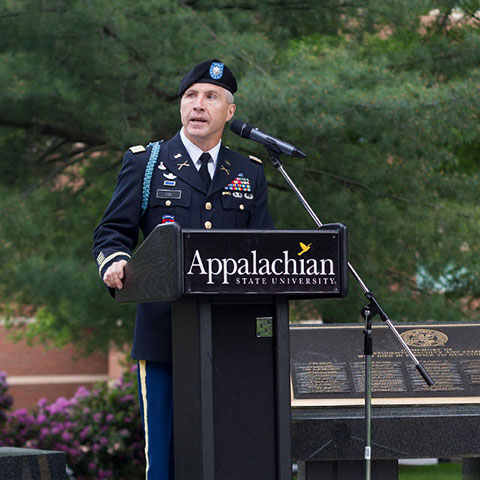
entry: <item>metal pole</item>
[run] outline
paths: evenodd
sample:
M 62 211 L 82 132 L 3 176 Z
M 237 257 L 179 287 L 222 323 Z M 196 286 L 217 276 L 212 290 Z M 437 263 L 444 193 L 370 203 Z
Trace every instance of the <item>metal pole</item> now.
M 365 449 L 364 453 L 365 465 L 365 480 L 371 480 L 371 475 L 371 409 L 372 391 L 371 387 L 372 383 L 372 357 L 373 349 L 372 336 L 371 313 L 367 306 L 362 312 L 365 320 L 364 341 L 365 371 Z

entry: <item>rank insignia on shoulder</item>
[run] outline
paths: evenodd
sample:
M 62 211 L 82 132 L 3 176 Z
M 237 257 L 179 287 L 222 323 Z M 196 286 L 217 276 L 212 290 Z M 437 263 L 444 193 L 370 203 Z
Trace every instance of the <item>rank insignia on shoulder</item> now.
M 142 145 L 135 145 L 137 146 L 133 146 L 129 147 L 129 149 L 132 153 L 137 154 L 135 153 L 140 153 L 146 151 L 146 148 Z
M 254 155 L 249 155 L 249 158 L 253 161 L 257 163 L 262 164 L 262 160 L 257 157 L 253 156 Z

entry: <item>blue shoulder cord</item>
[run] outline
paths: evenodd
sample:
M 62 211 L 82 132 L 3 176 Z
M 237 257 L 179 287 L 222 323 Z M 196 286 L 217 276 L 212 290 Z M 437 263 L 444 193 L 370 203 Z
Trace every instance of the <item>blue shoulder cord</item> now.
M 157 141 L 148 144 L 147 147 L 152 145 L 152 148 L 149 159 L 146 166 L 143 182 L 142 194 L 141 215 L 143 216 L 147 208 L 150 194 L 150 187 L 153 174 L 154 168 L 159 156 L 161 145 L 161 141 Z

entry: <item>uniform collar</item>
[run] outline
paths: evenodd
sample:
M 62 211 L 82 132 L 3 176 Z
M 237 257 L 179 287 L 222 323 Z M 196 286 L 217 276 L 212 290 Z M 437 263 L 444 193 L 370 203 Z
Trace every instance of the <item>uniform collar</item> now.
M 205 153 L 201 149 L 187 138 L 184 132 L 184 126 L 180 131 L 180 136 L 183 144 L 193 162 L 197 165 L 198 169 L 202 163 L 199 159 L 202 153 Z M 211 155 L 213 162 L 213 171 L 215 170 L 216 166 L 221 145 L 221 140 L 211 149 L 207 151 Z
M 162 148 L 161 153 L 161 158 L 168 170 L 177 176 L 182 180 L 203 193 L 207 193 L 205 186 L 194 165 L 193 161 L 189 155 L 186 148 L 181 139 L 181 132 L 178 132 L 173 138 L 166 143 L 166 148 Z M 223 189 L 227 185 L 242 171 L 237 159 L 238 154 L 236 154 L 224 146 L 219 149 L 217 165 L 208 193 L 209 195 Z

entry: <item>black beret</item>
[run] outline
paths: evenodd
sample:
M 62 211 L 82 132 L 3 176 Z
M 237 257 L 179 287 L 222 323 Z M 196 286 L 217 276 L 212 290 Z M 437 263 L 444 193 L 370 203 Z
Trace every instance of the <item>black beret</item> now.
M 210 83 L 224 88 L 234 94 L 237 90 L 237 83 L 232 73 L 229 68 L 217 59 L 204 61 L 192 68 L 182 80 L 179 87 L 179 97 L 182 97 L 185 91 L 194 83 Z

